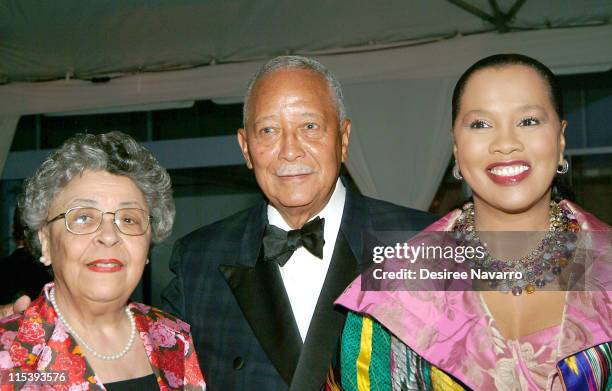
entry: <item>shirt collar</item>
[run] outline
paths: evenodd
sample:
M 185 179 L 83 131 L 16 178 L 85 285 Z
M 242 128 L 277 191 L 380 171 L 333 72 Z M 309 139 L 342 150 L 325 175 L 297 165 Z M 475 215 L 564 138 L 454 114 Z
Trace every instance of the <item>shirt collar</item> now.
M 325 227 L 327 227 L 330 220 L 336 220 L 340 221 L 343 211 L 346 195 L 346 190 L 340 179 L 338 178 L 332 195 L 323 209 L 317 214 L 311 217 L 308 221 L 318 217 L 326 219 Z M 267 210 L 267 215 L 269 224 L 274 225 L 286 231 L 293 230 L 275 207 L 268 203 Z

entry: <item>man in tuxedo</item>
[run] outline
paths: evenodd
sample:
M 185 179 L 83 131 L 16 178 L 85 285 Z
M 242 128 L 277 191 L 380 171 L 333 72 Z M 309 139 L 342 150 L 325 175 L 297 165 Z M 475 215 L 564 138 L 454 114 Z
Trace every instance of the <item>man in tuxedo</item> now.
M 196 349 L 210 390 L 320 390 L 324 382 L 337 348 L 345 317 L 344 313 L 332 304 L 335 299 L 369 261 L 362 258 L 362 231 L 420 230 L 434 220 L 429 214 L 365 197 L 350 189 L 339 177 L 341 165 L 347 157 L 352 122 L 347 119 L 340 84 L 324 66 L 311 59 L 295 56 L 280 56 L 266 63 L 253 78 L 246 93 L 244 108 L 244 127 L 238 130 L 237 138 L 247 165 L 253 172 L 266 200 L 251 208 L 190 233 L 175 244 L 170 268 L 177 275 L 163 293 L 166 308 L 191 324 Z

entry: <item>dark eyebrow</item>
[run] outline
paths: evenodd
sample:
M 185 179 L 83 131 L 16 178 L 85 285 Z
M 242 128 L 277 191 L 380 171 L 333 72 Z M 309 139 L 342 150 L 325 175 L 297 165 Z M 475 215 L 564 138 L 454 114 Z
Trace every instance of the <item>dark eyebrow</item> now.
M 537 110 L 541 111 L 546 114 L 546 112 L 545 108 L 539 105 L 524 105 L 517 108 L 517 111 L 524 112 L 531 110 Z M 475 109 L 467 112 L 464 114 L 466 115 L 470 114 L 485 115 L 491 114 L 491 112 L 487 110 L 483 109 Z
M 473 109 L 475 110 L 471 110 L 465 113 L 464 116 L 468 115 L 469 114 L 481 114 L 483 115 L 490 114 L 490 112 L 486 110 L 482 109 Z
M 539 110 L 544 112 L 546 111 L 543 106 L 537 105 L 526 105 L 519 107 L 519 109 L 517 110 L 524 111 L 535 110 Z

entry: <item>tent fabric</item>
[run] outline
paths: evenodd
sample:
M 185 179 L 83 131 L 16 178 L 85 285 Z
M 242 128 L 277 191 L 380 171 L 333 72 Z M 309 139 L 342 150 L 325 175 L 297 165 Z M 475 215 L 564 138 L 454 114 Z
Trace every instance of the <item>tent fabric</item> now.
M 600 71 L 609 69 L 612 65 L 612 26 L 593 27 L 536 31 L 502 34 L 492 33 L 455 38 L 425 45 L 368 52 L 314 57 L 331 69 L 344 86 L 367 82 L 457 76 L 476 60 L 490 54 L 502 52 L 519 52 L 539 59 L 560 74 Z M 59 112 L 199 99 L 229 98 L 240 99 L 251 76 L 264 61 L 206 66 L 186 70 L 144 73 L 113 79 L 105 83 L 96 83 L 80 80 L 58 80 L 47 82 L 16 82 L 0 86 L 0 116 Z
M 215 62 L 219 63 L 253 61 L 287 53 L 314 54 L 368 50 L 393 45 L 410 44 L 496 30 L 493 25 L 447 1 L 363 0 L 339 1 L 317 0 L 304 1 L 250 0 L 152 0 L 128 1 L 106 0 L 95 1 L 63 0 L 58 2 L 30 0 L 4 0 L 0 4 L 0 82 L 30 81 L 62 79 L 66 76 L 84 79 L 105 75 L 113 76 L 143 72 L 191 68 Z M 513 29 L 544 29 L 570 26 L 608 23 L 612 15 L 612 4 L 609 0 L 558 1 L 552 6 L 549 0 L 527 0 L 509 24 Z M 464 2 L 492 15 L 490 0 L 469 0 Z M 498 0 L 500 10 L 507 13 L 517 0 Z
M 612 26 L 603 26 L 529 31 L 504 34 L 492 33 L 463 36 L 423 45 L 364 52 L 316 57 L 333 71 L 345 88 L 351 116 L 354 122 L 352 140 L 356 148 L 351 148 L 348 166 L 360 189 L 366 194 L 409 206 L 427 209 L 450 157 L 450 90 L 458 75 L 477 59 L 497 52 L 518 52 L 538 58 L 558 73 L 574 73 L 606 70 L 612 68 Z M 176 71 L 142 73 L 113 79 L 105 83 L 93 83 L 81 80 L 58 80 L 46 82 L 15 82 L 0 86 L 0 118 L 31 114 L 93 109 L 198 99 L 227 98 L 235 99 L 243 94 L 250 76 L 263 61 L 223 64 Z

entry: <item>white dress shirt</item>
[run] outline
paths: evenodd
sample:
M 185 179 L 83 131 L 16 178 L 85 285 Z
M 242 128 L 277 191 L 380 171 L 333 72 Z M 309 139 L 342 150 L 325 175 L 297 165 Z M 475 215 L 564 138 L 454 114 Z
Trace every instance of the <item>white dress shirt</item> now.
M 283 267 L 279 267 L 281 275 L 301 337 L 304 341 L 330 264 L 336 240 L 340 227 L 346 196 L 346 189 L 338 178 L 332 197 L 318 215 L 313 216 L 311 220 L 318 216 L 325 219 L 324 226 L 324 234 L 323 259 L 319 259 L 303 247 L 298 248 Z M 269 204 L 267 209 L 268 223 L 289 232 L 292 228 L 285 221 L 276 208 Z

